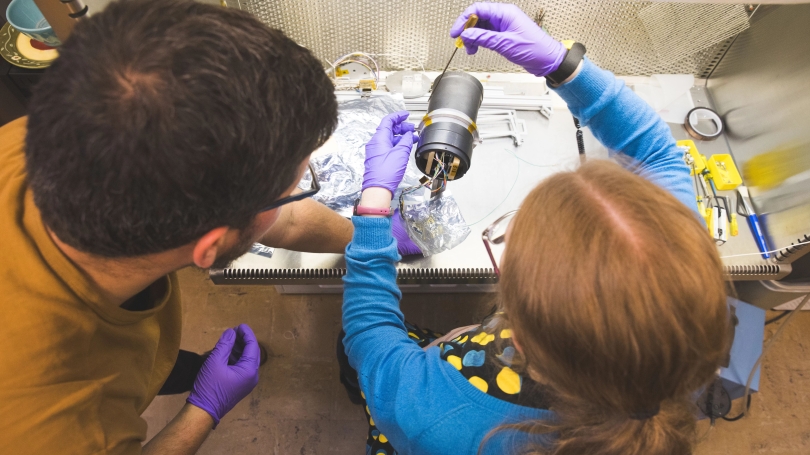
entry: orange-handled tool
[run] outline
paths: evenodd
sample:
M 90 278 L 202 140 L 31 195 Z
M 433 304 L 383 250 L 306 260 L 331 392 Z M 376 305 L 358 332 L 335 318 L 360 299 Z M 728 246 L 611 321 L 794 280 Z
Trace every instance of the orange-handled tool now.
M 477 24 L 478 18 L 477 14 L 471 14 L 465 23 L 463 30 L 473 27 Z M 461 36 L 456 38 L 455 45 L 458 50 L 464 46 Z
M 439 77 L 440 77 L 446 72 L 456 53 L 459 49 L 464 47 L 464 44 L 462 40 L 461 35 L 455 39 L 455 48 L 444 69 Z M 476 25 L 479 17 L 475 14 L 471 14 L 465 23 L 464 30 L 465 30 Z

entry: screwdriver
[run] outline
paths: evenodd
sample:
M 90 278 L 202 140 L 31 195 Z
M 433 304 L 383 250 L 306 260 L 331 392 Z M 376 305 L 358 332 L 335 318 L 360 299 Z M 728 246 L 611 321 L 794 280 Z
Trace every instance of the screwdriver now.
M 441 78 L 447 70 L 455 55 L 458 50 L 464 47 L 464 44 L 462 40 L 461 35 L 455 39 L 455 48 L 453 52 L 444 69 L 439 77 Z M 475 14 L 471 14 L 465 23 L 463 30 L 465 30 L 476 25 L 479 17 Z

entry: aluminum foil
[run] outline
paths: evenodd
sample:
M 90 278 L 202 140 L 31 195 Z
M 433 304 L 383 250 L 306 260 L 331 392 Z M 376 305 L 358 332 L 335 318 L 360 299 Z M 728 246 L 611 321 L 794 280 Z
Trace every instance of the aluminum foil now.
M 365 144 L 370 140 L 383 117 L 394 112 L 405 110 L 404 101 L 390 96 L 383 96 L 347 101 L 339 104 L 338 126 L 333 136 L 337 146 L 337 153 L 318 155 L 311 158 L 311 163 L 317 173 L 321 189 L 313 198 L 345 217 L 352 215 L 354 201 L 360 196 L 363 180 L 365 153 Z M 309 177 L 305 177 L 298 186 L 303 189 L 309 188 Z
M 248 252 L 257 255 L 268 258 L 272 258 L 274 252 L 274 248 L 266 246 L 260 243 L 254 243 Z
M 405 110 L 403 99 L 390 96 L 380 96 L 367 99 L 358 99 L 340 103 L 338 126 L 333 136 L 336 143 L 336 152 L 321 154 L 312 157 L 310 162 L 315 170 L 321 189 L 313 198 L 345 217 L 351 217 L 355 200 L 361 196 L 365 157 L 365 144 L 370 140 L 383 117 L 391 113 Z M 422 250 L 426 257 L 454 247 L 463 241 L 470 232 L 452 195 L 447 190 L 437 199 L 429 200 L 430 192 L 422 190 L 405 195 L 404 217 L 407 222 L 410 237 Z M 423 175 L 416 165 L 412 154 L 402 182 L 393 200 L 398 202 L 401 191 L 418 185 Z M 309 189 L 311 176 L 307 172 L 298 187 L 302 189 Z
M 471 231 L 464 219 L 456 202 L 447 189 L 439 197 L 420 201 L 414 201 L 419 197 L 406 197 L 412 201 L 406 202 L 402 211 L 402 215 L 408 230 L 409 237 L 422 251 L 425 258 L 453 248 L 465 240 Z

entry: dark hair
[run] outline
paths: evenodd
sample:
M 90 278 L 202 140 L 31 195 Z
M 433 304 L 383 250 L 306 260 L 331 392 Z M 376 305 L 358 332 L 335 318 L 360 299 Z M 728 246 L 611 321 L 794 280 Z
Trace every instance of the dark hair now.
M 129 0 L 110 3 L 105 10 L 77 24 L 53 65 L 48 69 L 31 100 L 26 141 L 26 164 L 31 188 L 44 223 L 66 244 L 82 251 L 106 257 L 136 256 L 168 250 L 189 243 L 219 225 L 240 229 L 249 227 L 260 210 L 276 199 L 294 183 L 300 163 L 332 134 L 337 122 L 337 106 L 332 85 L 315 56 L 279 31 L 269 28 L 245 12 L 184 0 Z

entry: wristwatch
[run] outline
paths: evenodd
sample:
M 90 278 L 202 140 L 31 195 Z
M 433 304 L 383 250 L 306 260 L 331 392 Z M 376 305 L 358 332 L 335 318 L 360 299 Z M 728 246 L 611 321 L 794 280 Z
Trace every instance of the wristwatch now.
M 584 45 L 580 43 L 571 41 L 563 41 L 563 45 L 569 50 L 557 70 L 545 76 L 552 86 L 558 86 L 575 72 L 579 64 L 583 59 L 586 52 L 586 49 Z
M 354 216 L 365 215 L 390 216 L 392 216 L 394 212 L 390 207 L 384 208 L 374 208 L 364 207 L 359 205 L 361 199 L 357 198 L 354 203 L 354 209 L 353 214 Z

